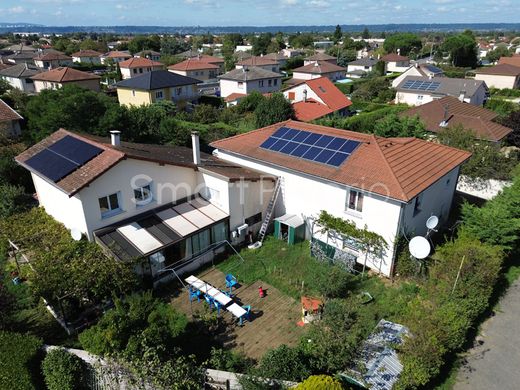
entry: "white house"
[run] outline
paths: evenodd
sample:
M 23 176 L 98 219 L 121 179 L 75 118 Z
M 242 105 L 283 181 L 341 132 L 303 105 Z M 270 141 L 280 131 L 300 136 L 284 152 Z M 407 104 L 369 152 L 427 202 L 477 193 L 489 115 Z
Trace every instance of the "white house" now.
M 392 80 L 392 87 L 395 88 L 407 77 L 410 76 L 427 77 L 431 78 L 438 77 L 444 77 L 444 71 L 436 66 L 429 64 L 415 64 L 411 66 L 400 75 Z
M 233 94 L 247 95 L 253 91 L 257 91 L 261 93 L 272 93 L 280 90 L 282 82 L 283 75 L 257 67 L 247 67 L 240 69 L 234 69 L 218 77 L 220 81 L 220 85 L 221 97 L 225 98 Z
M 71 55 L 73 63 L 95 64 L 101 64 L 101 57 L 103 54 L 94 50 L 81 50 L 72 54 Z
M 381 60 L 385 62 L 385 73 L 401 73 L 407 70 L 410 66 L 410 62 L 408 57 L 402 56 L 399 54 L 394 53 L 390 53 L 382 57 Z
M 113 131 L 110 139 L 83 136 L 61 129 L 16 157 L 18 163 L 30 171 L 41 208 L 72 231 L 79 231 L 90 240 L 98 242 L 104 249 L 123 261 L 136 258 L 144 259 L 142 271 L 155 281 L 164 276 L 157 270 L 182 262 L 198 266 L 212 257 L 216 244 L 225 240 L 240 242 L 248 232 L 243 226 L 254 231 L 258 230 L 270 199 L 276 178 L 217 159 L 212 156 L 200 153 L 198 135 L 193 133 L 193 148 L 137 144 L 121 142 L 119 132 Z
M 153 61 L 157 61 L 159 62 L 161 58 L 161 53 L 156 51 L 150 50 L 144 50 L 140 52 L 134 54 L 134 57 L 146 58 L 151 60 Z
M 489 88 L 493 88 L 502 89 L 506 88 L 511 89 L 520 88 L 520 67 L 505 63 L 494 66 L 477 69 L 475 72 L 475 80 L 483 80 Z
M 0 98 L 0 134 L 7 137 L 17 137 L 21 135 L 20 121 L 24 119 L 13 109 Z
M 329 55 L 325 53 L 317 53 L 312 55 L 305 58 L 304 61 L 304 66 L 314 64 L 320 62 L 328 62 L 332 64 L 337 65 L 337 58 L 333 56 Z
M 378 61 L 377 59 L 369 58 L 362 58 L 348 63 L 347 68 L 347 73 L 355 72 L 357 71 L 367 73 L 371 72 L 375 69 L 374 68 Z
M 402 234 L 426 234 L 425 222 L 432 215 L 438 216 L 442 224 L 447 221 L 459 173 L 460 165 L 470 157 L 470 153 L 442 145 L 412 138 L 395 138 L 387 139 L 366 134 L 293 121 L 286 121 L 226 139 L 215 141 L 211 145 L 216 148 L 214 155 L 223 160 L 281 178 L 281 192 L 275 210 L 275 217 L 299 219 L 305 225 L 306 239 L 314 238 L 333 251 L 336 259 L 351 259 L 363 264 L 366 255 L 359 248 L 359 242 L 350 238 L 339 239 L 332 237 L 327 238 L 313 226 L 316 218 L 322 210 L 355 223 L 358 228 L 366 227 L 384 238 L 389 247 L 381 253 L 368 255 L 367 265 L 374 270 L 388 276 L 393 273 L 396 237 Z
M 42 70 L 34 65 L 30 65 L 25 63 L 11 66 L 7 68 L 0 70 L 0 78 L 6 81 L 14 88 L 16 88 L 26 93 L 30 94 L 35 92 L 34 82 L 31 77 L 38 74 L 42 72 Z
M 158 70 L 161 70 L 165 67 L 162 63 L 145 58 L 138 57 L 134 57 L 127 60 L 119 62 L 119 66 L 121 71 L 122 78 L 127 79 L 139 76 L 146 73 Z
M 114 63 L 118 63 L 126 60 L 132 58 L 132 57 L 128 52 L 118 51 L 109 51 L 100 57 L 102 65 L 103 64 L 108 64 L 110 61 Z
M 326 77 L 334 82 L 341 79 L 345 78 L 346 69 L 335 64 L 327 61 L 317 61 L 319 62 L 314 62 L 295 69 L 293 71 L 293 79 L 298 80 L 308 80 L 321 77 Z
M 65 67 L 58 67 L 35 75 L 31 77 L 34 82 L 35 93 L 39 93 L 44 90 L 49 89 L 58 89 L 64 86 L 73 84 L 88 89 L 98 92 L 100 91 L 100 76 L 87 72 L 80 71 L 73 68 Z
M 238 69 L 248 68 L 255 67 L 261 68 L 265 70 L 277 73 L 281 72 L 280 71 L 280 65 L 278 60 L 270 57 L 264 56 L 253 56 L 242 60 L 236 63 L 235 67 Z
M 460 79 L 444 77 L 440 77 L 432 78 L 428 77 L 406 76 L 396 88 L 396 95 L 395 102 L 398 104 L 407 104 L 413 106 L 421 105 L 446 96 L 452 96 L 458 98 L 462 101 L 478 106 L 482 106 L 488 98 L 489 92 L 485 82 L 483 81 L 468 79 Z
M 50 52 L 48 53 L 41 53 L 34 57 L 34 62 L 36 66 L 42 69 L 52 69 L 63 66 L 68 66 L 72 65 L 72 58 L 62 53 L 56 52 Z

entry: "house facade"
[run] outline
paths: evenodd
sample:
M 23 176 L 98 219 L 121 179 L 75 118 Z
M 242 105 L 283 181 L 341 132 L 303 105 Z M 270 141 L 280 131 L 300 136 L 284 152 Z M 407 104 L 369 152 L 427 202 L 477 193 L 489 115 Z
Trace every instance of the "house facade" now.
M 233 94 L 246 95 L 254 91 L 257 91 L 261 93 L 272 93 L 280 90 L 282 82 L 283 75 L 257 67 L 249 67 L 251 68 L 235 69 L 220 76 L 219 77 L 221 97 L 225 98 Z
M 452 96 L 457 98 L 461 101 L 478 106 L 482 106 L 487 100 L 489 93 L 486 83 L 480 80 L 460 79 L 444 77 L 432 78 L 426 77 L 406 76 L 396 88 L 397 91 L 395 101 L 398 104 L 407 104 L 413 106 L 418 106 L 446 96 Z
M 168 67 L 169 71 L 180 75 L 193 78 L 199 80 L 203 82 L 207 82 L 211 80 L 216 80 L 218 75 L 220 74 L 220 68 L 217 64 L 212 64 L 204 60 L 200 60 L 200 59 L 196 57 L 194 58 L 190 58 L 186 60 Z
M 45 70 L 52 69 L 59 67 L 72 65 L 73 59 L 70 57 L 62 53 L 56 53 L 52 52 L 50 53 L 42 53 L 34 57 L 34 64 L 38 67 Z
M 364 72 L 365 74 L 373 71 L 375 66 L 376 65 L 378 61 L 377 59 L 369 58 L 362 58 L 348 63 L 347 69 L 347 73 L 358 72 Z
M 59 68 L 52 69 L 46 72 L 39 73 L 31 77 L 34 82 L 35 92 L 38 93 L 46 89 L 58 89 L 66 85 L 74 84 L 87 89 L 98 92 L 100 91 L 100 76 L 90 73 L 81 71 L 67 67 L 57 67 Z
M 279 177 L 281 185 L 281 194 L 277 201 L 274 216 L 295 216 L 301 219 L 305 225 L 305 238 L 319 241 L 335 253 L 334 257 L 364 263 L 374 270 L 389 277 L 393 271 L 396 238 L 402 234 L 424 235 L 426 231 L 425 221 L 432 215 L 437 215 L 442 223 L 447 221 L 459 173 L 460 165 L 470 157 L 469 153 L 426 141 L 408 138 L 385 139 L 374 136 L 293 121 L 287 121 L 254 131 L 212 143 L 217 157 L 235 164 Z M 373 254 L 364 252 L 354 239 L 325 236 L 315 224 L 318 216 L 322 210 L 351 222 L 361 229 L 365 226 L 385 239 L 389 246 L 381 253 Z M 319 162 L 321 154 L 310 147 L 292 145 L 297 139 L 303 143 L 312 138 L 314 145 L 334 143 L 333 149 L 351 151 L 343 163 L 338 165 L 331 156 L 326 164 Z M 306 154 L 318 160 L 308 160 Z M 328 158 L 329 152 L 322 151 Z M 284 136 L 294 141 L 284 140 Z M 279 141 L 281 149 L 276 146 Z
M 26 93 L 31 94 L 35 93 L 35 88 L 33 79 L 31 77 L 37 74 L 42 72 L 42 70 L 34 65 L 24 64 L 18 64 L 7 68 L 0 70 L 0 77 L 7 82 L 14 88 L 16 88 Z
M 430 64 L 416 64 L 411 66 L 400 75 L 392 80 L 392 87 L 395 88 L 408 76 L 427 77 L 429 78 L 444 77 L 444 73 L 443 70 L 437 67 Z
M 0 100 L 0 134 L 7 137 L 17 137 L 21 135 L 21 128 L 20 123 L 23 119 L 19 114 L 1 99 Z
M 261 68 L 265 70 L 277 73 L 280 73 L 280 65 L 278 60 L 270 57 L 264 56 L 255 56 L 248 58 L 238 62 L 235 64 L 236 69 L 242 69 L 246 68 L 255 67 Z
M 410 66 L 410 61 L 408 57 L 402 56 L 398 53 L 393 53 L 385 55 L 380 59 L 385 62 L 385 73 L 401 73 L 407 70 Z
M 31 172 L 40 205 L 48 214 L 71 230 L 77 230 L 121 260 L 143 259 L 142 272 L 156 280 L 162 277 L 160 269 L 197 258 L 196 266 L 200 265 L 200 254 L 204 254 L 203 262 L 212 257 L 213 253 L 204 253 L 215 244 L 227 240 L 236 242 L 245 238 L 245 232 L 231 236 L 230 232 L 235 231 L 247 221 L 261 221 L 274 186 L 274 178 L 251 170 L 239 167 L 200 153 L 198 135 L 194 134 L 194 148 L 134 144 L 121 142 L 119 132 L 113 132 L 111 140 L 94 137 L 84 137 L 61 129 L 16 157 L 16 161 Z M 71 145 L 91 158 L 79 161 L 79 166 L 71 171 L 66 169 L 68 157 L 76 160 L 76 156 L 67 157 L 67 150 L 64 146 Z M 52 149 L 57 155 L 54 167 L 37 164 L 38 155 Z M 259 229 L 259 223 L 255 222 L 249 227 Z
M 520 67 L 504 63 L 498 65 L 486 68 L 482 68 L 475 71 L 475 80 L 479 80 L 484 81 L 489 88 L 493 88 L 502 89 L 506 88 L 511 89 L 515 89 L 520 88 Z
M 94 50 L 81 50 L 72 54 L 71 55 L 73 63 L 97 64 L 101 64 L 101 57 L 103 54 Z
M 313 62 L 309 64 L 302 67 L 297 68 L 293 70 L 293 79 L 300 80 L 309 80 L 321 77 L 326 77 L 333 82 L 340 80 L 345 78 L 346 69 L 334 64 L 327 61 L 320 61 L 318 62 Z
M 117 51 L 109 51 L 100 57 L 101 63 L 103 64 L 107 64 L 111 62 L 115 63 L 119 63 L 126 60 L 127 60 L 133 57 L 127 52 Z
M 123 80 L 139 76 L 145 73 L 163 69 L 164 67 L 163 63 L 157 62 L 146 58 L 134 57 L 127 60 L 119 62 L 121 73 Z
M 198 100 L 199 94 L 197 85 L 202 82 L 192 78 L 183 76 L 164 70 L 159 70 L 148 72 L 142 75 L 125 80 L 123 80 L 116 84 L 118 98 L 120 105 L 135 106 L 146 105 L 165 100 L 175 102 L 183 101 L 188 102 L 194 102 Z

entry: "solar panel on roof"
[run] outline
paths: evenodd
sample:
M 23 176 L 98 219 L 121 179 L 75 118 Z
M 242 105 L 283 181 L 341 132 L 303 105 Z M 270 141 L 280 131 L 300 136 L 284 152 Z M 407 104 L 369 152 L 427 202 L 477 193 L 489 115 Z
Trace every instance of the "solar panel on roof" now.
M 360 143 L 360 142 L 343 138 L 297 130 L 283 126 L 277 130 L 266 140 L 260 146 L 261 148 L 304 159 L 311 161 L 338 167 L 347 159 Z
M 32 168 L 39 172 L 46 177 L 55 182 L 61 179 L 77 168 L 77 164 L 51 151 L 45 149 L 27 160 L 25 163 Z
M 440 82 L 429 81 L 417 80 L 408 80 L 403 84 L 402 89 L 418 90 L 435 91 L 439 88 L 440 84 Z
M 101 153 L 102 149 L 71 136 L 67 135 L 47 148 L 50 150 L 58 154 L 67 159 L 71 160 L 77 164 L 82 165 L 89 161 L 94 157 Z

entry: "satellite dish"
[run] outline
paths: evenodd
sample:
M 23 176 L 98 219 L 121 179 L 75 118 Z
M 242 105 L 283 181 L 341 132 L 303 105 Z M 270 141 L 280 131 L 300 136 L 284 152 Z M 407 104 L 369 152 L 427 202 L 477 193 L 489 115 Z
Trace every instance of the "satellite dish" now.
M 426 223 L 426 227 L 431 230 L 434 230 L 437 226 L 439 222 L 439 220 L 437 216 L 433 215 L 427 219 Z
M 409 243 L 409 250 L 411 255 L 417 259 L 424 259 L 430 254 L 431 248 L 429 241 L 425 238 L 421 236 L 416 236 L 411 239 Z
M 72 228 L 70 232 L 71 233 L 71 237 L 76 241 L 80 241 L 82 238 L 82 232 L 79 230 L 75 228 Z

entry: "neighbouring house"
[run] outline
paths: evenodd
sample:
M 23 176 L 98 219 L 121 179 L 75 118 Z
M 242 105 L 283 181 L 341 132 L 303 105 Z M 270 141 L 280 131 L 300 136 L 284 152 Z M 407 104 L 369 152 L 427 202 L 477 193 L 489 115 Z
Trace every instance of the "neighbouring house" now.
M 220 76 L 219 75 L 220 85 L 221 97 L 225 98 L 232 94 L 241 94 L 246 95 L 254 91 L 257 91 L 261 93 L 270 93 L 280 91 L 283 76 L 279 73 L 274 72 L 257 67 L 247 67 L 240 69 L 234 69 Z
M 348 108 L 352 103 L 329 79 L 325 77 L 304 81 L 299 84 L 291 86 L 283 90 L 284 96 L 292 103 L 295 110 L 295 118 L 301 121 L 309 121 L 333 114 L 343 116 L 348 113 Z
M 251 45 L 237 45 L 235 49 L 235 52 L 248 52 L 252 50 L 253 48 L 253 46 Z
M 368 73 L 373 71 L 378 61 L 377 59 L 371 58 L 362 58 L 357 60 L 349 62 L 347 66 L 347 76 L 354 78 L 357 78 L 365 76 Z
M 423 235 L 427 233 L 426 220 L 433 215 L 438 216 L 441 224 L 446 223 L 448 219 L 461 165 L 470 158 L 471 153 L 443 145 L 414 138 L 388 138 L 289 120 L 263 128 L 211 143 L 216 157 L 234 164 L 278 177 L 282 190 L 275 203 L 273 217 L 290 216 L 305 225 L 305 237 L 321 247 L 332 257 L 339 261 L 365 263 L 375 271 L 387 276 L 393 275 L 397 237 L 405 233 Z M 347 219 L 361 229 L 366 228 L 384 238 L 389 245 L 384 251 L 377 253 L 364 253 L 358 241 L 350 237 L 324 233 L 315 223 L 322 209 L 336 217 Z
M 210 261 L 215 253 L 223 250 L 222 245 L 226 240 L 236 245 L 245 240 L 249 229 L 256 232 L 260 227 L 276 181 L 275 177 L 235 165 L 200 152 L 198 134 L 192 134 L 193 148 L 121 142 L 119 131 L 112 131 L 110 139 L 81 135 L 60 129 L 16 157 L 15 161 L 30 172 L 40 205 L 49 215 L 69 229 L 81 232 L 91 241 L 95 241 L 110 254 L 123 261 L 142 259 L 141 273 L 156 282 L 171 277 L 172 273 L 159 272 L 167 266 L 179 273 L 190 271 Z
M 102 64 L 106 64 L 110 62 L 117 63 L 119 63 L 129 59 L 133 57 L 127 52 L 119 51 L 108 51 L 110 52 L 104 54 L 100 57 L 101 61 Z
M 73 63 L 95 64 L 101 64 L 101 57 L 103 54 L 94 50 L 81 50 L 72 54 L 71 55 Z
M 12 66 L 13 66 L 13 64 L 7 63 L 8 64 L 4 63 L 3 63 L 0 59 L 0 71 L 8 68 Z
M 21 129 L 20 122 L 24 119 L 17 112 L 1 99 L 0 100 L 0 132 L 3 136 L 12 137 L 17 137 L 21 135 Z
M 134 57 L 145 58 L 149 59 L 153 61 L 160 61 L 161 57 L 161 53 L 156 51 L 150 50 L 144 50 L 140 52 L 134 54 Z
M 304 55 L 304 51 L 299 49 L 295 49 L 285 48 L 286 49 L 282 49 L 281 52 L 286 58 L 292 58 L 302 56 Z
M 269 53 L 263 56 L 263 58 L 267 58 L 268 59 L 277 61 L 278 64 L 280 68 L 284 68 L 287 64 L 288 57 L 281 52 L 279 53 Z
M 45 72 L 39 73 L 31 77 L 34 82 L 35 92 L 38 93 L 46 89 L 57 89 L 62 87 L 65 85 L 69 85 L 73 84 L 93 91 L 100 92 L 100 76 L 90 73 L 81 71 L 67 67 L 59 67 Z
M 345 79 L 346 69 L 330 62 L 326 61 L 321 61 L 317 62 L 314 62 L 295 69 L 293 71 L 293 80 L 308 80 L 321 77 L 326 77 L 334 82 L 341 79 Z
M 199 96 L 197 85 L 202 82 L 193 78 L 180 75 L 164 70 L 156 70 L 142 75 L 121 81 L 116 84 L 118 98 L 120 105 L 135 106 L 147 105 L 164 100 L 176 102 L 182 101 L 189 102 L 194 102 L 198 100 Z
M 422 64 L 415 64 L 411 66 L 400 75 L 392 80 L 392 87 L 395 88 L 408 76 L 414 76 L 434 78 L 439 77 L 444 77 L 444 71 L 441 69 L 431 64 L 424 63 Z
M 304 61 L 304 66 L 314 64 L 318 62 L 327 62 L 332 64 L 337 65 L 337 58 L 333 56 L 323 53 L 317 53 L 315 54 L 305 58 Z
M 219 67 L 219 74 L 225 73 L 224 72 L 225 62 L 223 58 L 202 54 L 192 51 L 187 51 L 189 52 L 180 53 L 185 55 L 178 55 L 181 57 L 187 59 L 196 59 L 202 62 L 204 62 L 215 65 Z
M 0 78 L 6 81 L 14 88 L 16 88 L 26 93 L 30 94 L 35 92 L 34 83 L 31 77 L 38 74 L 42 72 L 42 70 L 33 64 L 22 63 L 22 64 L 13 65 L 0 71 Z
M 33 51 L 24 51 L 20 52 L 17 52 L 13 54 L 8 55 L 2 58 L 7 62 L 13 64 L 23 64 L 27 63 L 30 64 L 34 64 L 34 58 L 37 52 Z
M 48 53 L 41 53 L 34 57 L 33 59 L 36 66 L 42 69 L 52 69 L 64 66 L 68 66 L 72 65 L 72 57 L 66 55 L 62 53 L 56 52 L 52 52 Z
M 520 67 L 520 54 L 516 54 L 509 57 L 501 57 L 498 62 L 498 64 L 507 64 L 515 66 Z
M 235 64 L 236 69 L 240 69 L 254 67 L 261 68 L 265 70 L 277 73 L 281 72 L 280 71 L 280 65 L 277 59 L 269 58 L 265 56 L 255 56 L 248 58 L 238 62 Z
M 162 63 L 150 60 L 151 59 L 136 57 L 134 57 L 127 60 L 119 62 L 119 65 L 123 79 L 127 79 L 139 76 L 145 73 L 164 69 L 164 65 Z
M 462 126 L 466 129 L 472 130 L 475 134 L 476 138 L 492 142 L 500 142 L 513 130 L 494 121 L 498 118 L 498 114 L 491 110 L 464 102 L 452 96 L 446 96 L 442 98 L 410 109 L 401 113 L 399 115 L 412 117 L 417 116 L 425 123 L 427 130 L 433 133 L 438 133 L 447 128 L 458 126 Z
M 410 61 L 408 57 L 402 56 L 399 54 L 394 53 L 390 53 L 382 57 L 381 61 L 385 62 L 385 74 L 390 73 L 401 73 L 407 70 L 410 66 Z
M 493 88 L 502 89 L 507 88 L 511 89 L 520 88 L 520 66 L 516 66 L 505 63 L 494 66 L 477 69 L 475 72 L 475 80 L 483 80 L 489 88 Z
M 220 74 L 220 68 L 218 65 L 210 63 L 197 57 L 194 57 L 168 67 L 169 71 L 180 75 L 189 77 L 205 82 L 212 80 L 216 80 L 218 75 Z
M 460 100 L 474 105 L 481 106 L 485 103 L 489 95 L 488 87 L 484 81 L 468 79 L 462 79 L 443 77 L 430 79 L 429 77 L 406 76 L 396 88 L 397 91 L 395 101 L 398 104 L 406 104 L 416 106 L 424 104 L 436 99 L 439 99 L 445 96 L 451 96 L 459 98 Z

